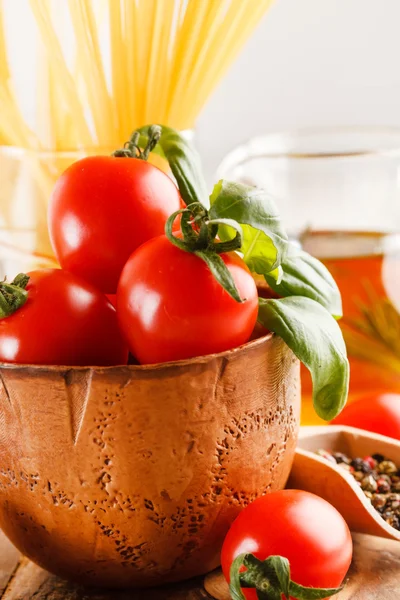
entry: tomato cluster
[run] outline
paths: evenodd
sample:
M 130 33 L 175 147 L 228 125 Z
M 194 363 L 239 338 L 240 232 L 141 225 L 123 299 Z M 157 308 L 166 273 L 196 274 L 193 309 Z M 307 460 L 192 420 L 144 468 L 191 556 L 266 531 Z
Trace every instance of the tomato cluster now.
M 0 289 L 1 298 L 10 309 L 0 321 L 0 361 L 33 364 L 88 365 L 127 364 L 128 350 L 141 364 L 183 359 L 233 348 L 249 340 L 257 318 L 257 292 L 255 283 L 246 265 L 235 252 L 220 255 L 245 301 L 239 304 L 217 283 L 202 258 L 173 246 L 164 234 L 166 223 L 171 214 L 184 207 L 178 188 L 168 175 L 142 158 L 123 152 L 114 156 L 94 156 L 80 160 L 70 166 L 59 178 L 50 199 L 48 221 L 51 240 L 61 269 L 35 271 L 28 274 L 29 282 L 25 286 L 26 296 L 21 300 L 17 286 Z M 178 218 L 174 229 L 180 229 Z

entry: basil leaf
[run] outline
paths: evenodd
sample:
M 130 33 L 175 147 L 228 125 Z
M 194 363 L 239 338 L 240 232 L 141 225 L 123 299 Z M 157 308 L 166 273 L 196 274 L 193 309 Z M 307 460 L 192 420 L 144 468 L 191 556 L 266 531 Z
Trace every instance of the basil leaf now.
M 207 188 L 202 169 L 200 157 L 192 144 L 186 140 L 184 136 L 178 131 L 172 128 L 164 126 L 160 126 L 162 131 L 160 140 L 153 151 L 157 154 L 166 158 L 177 183 L 182 198 L 187 205 L 196 202 L 200 202 L 205 206 L 209 205 Z M 150 126 L 145 126 L 136 130 L 141 134 L 140 145 L 146 146 L 148 131 Z
M 319 303 L 336 318 L 342 317 L 342 304 L 340 292 L 334 279 L 326 267 L 320 261 L 298 247 L 294 244 L 290 242 L 287 253 L 283 259 L 281 265 L 283 272 L 283 276 L 281 282 L 277 282 L 275 278 L 268 274 L 265 275 L 265 279 L 272 289 L 281 296 L 285 297 L 290 296 L 304 296 L 312 299 Z
M 271 273 L 271 277 L 280 277 L 277 270 L 285 255 L 288 241 L 274 202 L 268 194 L 262 190 L 241 184 L 221 180 L 215 186 L 210 199 L 211 206 L 209 212 L 210 219 L 233 219 L 242 225 L 243 238 L 241 250 L 244 260 L 251 271 L 260 274 Z M 229 239 L 230 232 L 221 225 L 218 232 L 221 239 L 225 240 Z
M 331 420 L 339 413 L 345 404 L 347 399 L 349 382 L 349 365 L 346 355 L 346 349 L 342 334 L 338 324 L 323 306 L 310 298 L 298 296 L 280 299 L 259 299 L 259 320 L 264 327 L 274 332 L 282 338 L 297 357 L 311 372 L 313 383 L 313 401 L 315 410 L 320 417 L 326 420 Z

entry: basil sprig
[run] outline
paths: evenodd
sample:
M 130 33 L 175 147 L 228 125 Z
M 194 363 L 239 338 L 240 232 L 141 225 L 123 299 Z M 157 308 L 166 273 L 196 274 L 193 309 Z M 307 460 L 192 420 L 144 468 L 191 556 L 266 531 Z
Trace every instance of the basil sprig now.
M 177 215 L 172 215 L 167 224 L 166 233 L 170 240 L 183 250 L 193 252 L 206 262 L 216 279 L 237 302 L 242 301 L 232 277 L 220 256 L 222 252 L 233 250 L 239 251 L 250 270 L 263 276 L 271 288 L 279 295 L 279 299 L 259 299 L 259 320 L 265 328 L 279 335 L 304 365 L 310 370 L 313 382 L 313 401 L 317 415 L 327 420 L 334 418 L 344 406 L 347 398 L 349 382 L 349 368 L 343 336 L 335 320 L 342 315 L 341 296 L 335 281 L 322 263 L 289 242 L 273 199 L 264 191 L 238 183 L 221 180 L 214 188 L 209 200 L 198 154 L 191 144 L 177 131 L 160 125 L 161 134 L 155 151 L 167 159 L 187 208 L 182 211 L 181 227 L 184 239 L 174 237 L 172 225 Z M 146 147 L 151 126 L 139 128 L 140 142 Z

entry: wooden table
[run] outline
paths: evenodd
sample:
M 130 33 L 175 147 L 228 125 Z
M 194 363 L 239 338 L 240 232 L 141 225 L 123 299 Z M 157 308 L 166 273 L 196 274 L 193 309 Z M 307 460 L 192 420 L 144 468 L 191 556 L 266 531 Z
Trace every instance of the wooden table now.
M 117 592 L 106 592 L 99 590 L 90 590 L 70 584 L 44 571 L 20 555 L 0 532 L 0 599 L 5 600 L 211 600 L 229 600 L 230 596 L 223 578 L 219 571 L 205 577 L 193 581 L 161 589 Z M 400 543 L 364 535 L 354 534 L 354 560 L 349 576 L 349 581 L 344 591 L 335 597 L 335 600 L 393 600 L 400 599 Z

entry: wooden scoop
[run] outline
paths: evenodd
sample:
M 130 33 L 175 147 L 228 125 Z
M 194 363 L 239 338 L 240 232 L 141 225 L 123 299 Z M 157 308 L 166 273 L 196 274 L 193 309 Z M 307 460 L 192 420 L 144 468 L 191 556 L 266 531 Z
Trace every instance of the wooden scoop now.
M 362 457 L 376 453 L 382 454 L 399 465 L 400 461 L 400 442 L 388 437 L 345 426 L 322 426 L 320 427 L 302 427 L 293 465 L 287 488 L 307 490 L 325 499 L 338 509 L 348 524 L 351 530 L 400 541 L 400 532 L 386 523 L 372 505 L 350 473 L 314 453 L 321 448 L 333 452 L 342 452 L 351 457 Z

